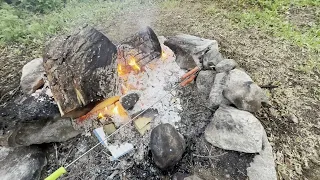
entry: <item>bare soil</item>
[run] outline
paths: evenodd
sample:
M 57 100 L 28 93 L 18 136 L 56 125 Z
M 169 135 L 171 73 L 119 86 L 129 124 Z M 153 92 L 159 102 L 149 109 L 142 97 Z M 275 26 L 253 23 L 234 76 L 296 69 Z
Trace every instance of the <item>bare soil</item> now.
M 226 58 L 231 58 L 237 61 L 241 67 L 245 69 L 259 85 L 275 85 L 279 87 L 265 90 L 270 98 L 271 104 L 270 108 L 264 108 L 256 115 L 263 124 L 267 132 L 269 140 L 273 148 L 279 179 L 316 179 L 320 177 L 320 105 L 319 100 L 320 70 L 315 67 L 303 72 L 300 67 L 305 67 L 310 59 L 318 59 L 320 53 L 296 46 L 280 38 L 274 37 L 258 29 L 253 28 L 247 29 L 240 28 L 230 19 L 225 16 L 226 10 L 220 9 L 213 15 L 208 15 L 204 12 L 208 4 L 194 1 L 186 1 L 175 7 L 159 7 L 142 5 L 129 12 L 123 12 L 109 22 L 104 22 L 96 27 L 103 32 L 116 43 L 136 31 L 143 25 L 150 25 L 158 35 L 170 36 L 179 33 L 184 33 L 217 40 L 220 46 L 220 50 Z M 13 91 L 18 86 L 23 64 L 32 58 L 33 51 L 40 51 L 36 49 L 32 50 L 23 47 L 20 53 L 12 53 L 9 48 L 3 50 L 0 57 L 1 66 L 0 71 L 1 75 L 0 84 L 0 97 L 3 97 L 1 103 L 12 96 L 6 92 Z M 90 177 L 90 168 L 88 163 L 100 165 L 99 161 L 105 154 L 101 148 L 88 155 L 89 162 L 85 161 L 72 173 L 75 177 L 77 173 L 87 174 L 81 178 Z M 301 11 L 304 18 L 301 18 L 300 10 L 294 10 L 289 19 L 301 27 L 314 22 L 313 11 Z M 74 147 L 81 150 L 83 137 L 60 145 L 57 151 L 67 156 Z M 132 168 L 135 162 L 128 162 L 127 167 L 129 173 L 146 173 L 143 167 Z M 194 165 L 194 171 L 207 167 L 208 171 L 203 171 L 201 177 L 205 178 L 209 170 L 207 159 L 203 165 Z M 64 162 L 53 163 L 51 159 L 59 159 L 52 147 L 53 154 L 48 164 L 52 163 L 51 168 L 56 168 Z M 84 147 L 89 147 L 93 145 L 84 140 Z M 197 124 L 195 120 L 194 126 L 205 126 L 201 122 Z M 298 123 L 292 121 L 293 115 L 297 117 Z M 107 169 L 100 168 L 101 172 L 110 173 Z M 70 177 L 65 179 L 76 179 Z M 164 174 L 162 178 L 166 179 Z

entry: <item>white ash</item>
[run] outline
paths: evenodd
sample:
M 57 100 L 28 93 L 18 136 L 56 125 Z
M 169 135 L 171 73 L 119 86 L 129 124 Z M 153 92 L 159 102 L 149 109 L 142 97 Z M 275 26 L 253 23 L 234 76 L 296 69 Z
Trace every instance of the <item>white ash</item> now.
M 181 77 L 185 72 L 176 63 L 174 54 L 167 46 L 161 45 L 166 54 L 166 58 L 155 59 L 145 67 L 144 71 L 137 74 L 133 72 L 127 75 L 120 80 L 120 84 L 127 85 L 129 84 L 135 88 L 134 91 L 140 95 L 139 101 L 135 105 L 133 109 L 128 112 L 130 116 L 148 108 L 153 104 L 163 98 L 160 102 L 156 103 L 152 108 L 157 109 L 159 114 L 151 123 L 151 129 L 141 136 L 132 123 L 122 128 L 115 134 L 108 139 L 108 144 L 119 145 L 125 143 L 131 143 L 134 147 L 134 151 L 131 152 L 123 157 L 120 157 L 120 161 L 132 156 L 136 163 L 143 163 L 148 150 L 150 138 L 151 130 L 161 123 L 169 123 L 175 126 L 181 119 L 179 113 L 183 110 L 176 90 L 171 91 L 179 82 Z M 75 129 L 84 128 L 87 135 L 92 132 L 94 128 L 100 127 L 96 116 L 90 117 L 80 124 L 74 123 L 77 128 Z M 119 126 L 118 117 L 112 117 L 112 119 L 115 123 L 116 126 Z M 127 81 L 123 82 L 125 78 Z
M 128 142 L 134 144 L 135 150 L 128 155 L 133 157 L 136 163 L 143 163 L 146 153 L 147 155 L 150 138 L 151 130 L 158 125 L 162 123 L 169 123 L 173 125 L 181 120 L 179 113 L 182 111 L 182 106 L 175 90 L 171 91 L 173 87 L 175 87 L 179 81 L 181 76 L 186 72 L 180 69 L 180 67 L 176 64 L 174 54 L 168 47 L 162 45 L 162 47 L 168 57 L 164 59 L 155 59 L 146 67 L 144 72 L 137 74 L 132 73 L 127 76 L 127 82 L 139 90 L 134 92 L 139 93 L 140 97 L 138 102 L 135 105 L 133 109 L 129 112 L 131 115 L 148 108 L 160 99 L 166 94 L 169 94 L 152 107 L 158 110 L 159 115 L 151 122 L 151 129 L 142 136 L 141 136 L 131 123 L 129 126 L 123 128 L 108 141 L 112 143 L 117 144 Z
M 169 93 L 172 88 L 176 86 L 179 81 L 181 76 L 186 72 L 180 68 L 175 61 L 174 53 L 166 46 L 162 45 L 162 47 L 166 54 L 166 58 L 154 59 L 150 64 L 145 67 L 145 71 L 138 74 L 130 73 L 127 77 L 127 83 L 134 86 L 135 88 L 139 89 L 140 96 L 139 100 L 135 105 L 133 109 L 129 113 L 135 113 L 142 110 L 146 109 L 159 100 L 166 94 L 169 94 L 160 101 L 152 107 L 158 109 L 159 115 L 156 119 L 158 120 L 157 123 L 169 123 L 173 125 L 175 122 L 179 122 L 181 118 L 179 115 L 179 110 L 181 111 L 180 101 L 170 93 Z

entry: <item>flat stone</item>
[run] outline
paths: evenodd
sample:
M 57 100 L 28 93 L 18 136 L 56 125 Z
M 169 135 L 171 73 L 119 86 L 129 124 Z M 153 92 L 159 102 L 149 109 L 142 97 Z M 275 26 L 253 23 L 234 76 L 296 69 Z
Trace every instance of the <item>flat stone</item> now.
M 224 104 L 230 104 L 230 103 L 222 94 L 224 89 L 227 75 L 224 71 L 223 73 L 220 73 L 216 74 L 215 78 L 214 83 L 210 92 L 209 97 L 209 107 L 215 109 L 219 107 L 219 105 Z
M 42 58 L 38 58 L 29 62 L 25 65 L 24 66 L 22 70 L 22 75 L 20 81 L 20 85 L 23 92 L 27 94 L 30 94 L 34 92 L 39 88 L 44 85 L 44 79 L 43 79 L 45 74 L 43 64 L 43 60 Z
M 120 102 L 124 109 L 129 110 L 131 110 L 139 99 L 139 94 L 132 92 L 130 93 L 129 93 L 125 95 L 124 95 L 120 98 Z
M 214 82 L 216 72 L 211 70 L 207 70 L 205 71 L 200 71 L 198 75 L 196 80 L 196 84 L 198 89 L 198 91 L 204 99 L 208 99 L 210 92 Z
M 3 140 L 3 136 L 0 141 L 1 145 L 6 145 L 10 147 L 27 146 L 34 144 L 39 144 L 55 142 L 63 142 L 68 140 L 80 134 L 81 132 L 77 130 L 72 126 L 71 119 L 65 118 L 60 119 L 43 121 L 36 121 L 25 123 L 18 124 L 18 127 L 17 127 L 4 136 L 7 136 L 7 144 Z
M 160 124 L 152 130 L 151 135 L 150 146 L 152 154 L 153 159 L 155 163 L 160 169 L 164 170 L 175 165 L 175 164 L 179 162 L 186 147 L 185 141 L 183 138 L 172 125 L 168 124 Z
M 225 59 L 221 61 L 215 66 L 215 70 L 219 73 L 222 72 L 226 72 L 232 70 L 237 67 L 238 64 L 232 59 Z
M 35 146 L 29 146 L 31 147 L 8 148 L 0 147 L 0 176 L 2 180 L 16 180 L 20 179 L 27 180 L 39 180 L 41 176 L 41 172 L 43 168 L 47 162 L 45 154 L 41 149 Z
M 172 50 L 173 50 L 176 56 L 176 61 L 180 68 L 185 69 L 191 69 L 195 67 L 196 66 L 202 67 L 203 63 L 202 62 L 204 59 L 209 62 L 214 61 L 218 55 L 216 54 L 220 54 L 218 50 L 218 45 L 217 41 L 213 40 L 206 39 L 190 35 L 185 34 L 181 34 L 172 37 L 168 37 L 164 44 L 170 48 Z
M 265 130 L 263 134 L 262 145 L 262 150 L 259 154 L 254 157 L 253 162 L 251 162 L 249 167 L 247 169 L 247 174 L 250 180 L 276 180 L 277 178 L 276 168 L 272 151 L 272 148 L 267 138 L 267 137 Z
M 230 150 L 248 153 L 259 153 L 262 149 L 262 138 L 264 129 L 259 120 L 250 113 L 246 111 L 239 110 L 233 107 L 221 105 L 217 111 L 216 111 L 212 120 L 207 127 L 205 131 L 205 139 L 210 143 L 215 146 L 226 150 Z
M 257 84 L 253 83 L 253 82 L 249 75 L 247 75 L 244 71 L 237 69 L 233 69 L 235 70 L 231 70 L 226 79 L 225 87 L 223 91 L 223 96 L 227 99 L 239 109 L 251 112 L 256 112 L 260 109 L 263 102 L 267 103 L 268 99 L 265 93 L 264 92 Z

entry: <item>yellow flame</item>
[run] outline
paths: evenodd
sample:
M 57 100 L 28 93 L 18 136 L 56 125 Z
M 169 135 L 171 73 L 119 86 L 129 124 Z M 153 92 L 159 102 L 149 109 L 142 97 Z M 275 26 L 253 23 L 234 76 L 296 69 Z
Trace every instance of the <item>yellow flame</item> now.
M 123 72 L 121 64 L 118 64 L 117 70 L 119 75 L 123 75 Z
M 135 58 L 133 57 L 131 57 L 128 62 L 129 65 L 135 70 L 141 71 L 140 70 L 140 68 L 136 62 Z
M 161 57 L 162 59 L 166 59 L 167 58 L 167 54 L 163 51 L 162 50 Z
M 115 106 L 112 111 L 113 114 L 119 114 L 118 107 L 119 106 Z
M 100 112 L 98 115 L 98 119 L 100 119 L 104 118 L 103 114 Z

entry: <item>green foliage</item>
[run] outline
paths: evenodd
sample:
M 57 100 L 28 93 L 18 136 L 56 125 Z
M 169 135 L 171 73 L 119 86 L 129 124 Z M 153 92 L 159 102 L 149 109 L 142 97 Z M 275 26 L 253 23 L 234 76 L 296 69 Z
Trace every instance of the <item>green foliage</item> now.
M 13 7 L 14 5 L 15 7 L 23 10 L 27 10 L 31 12 L 38 13 L 47 13 L 60 9 L 64 6 L 64 1 L 62 0 L 13 0 L 12 3 Z
M 25 21 L 18 16 L 18 14 L 14 8 L 6 4 L 4 4 L 1 6 L 0 13 L 0 41 L 3 42 L 17 41 L 22 40 L 22 39 L 25 35 L 25 26 L 27 25 Z
M 28 11 L 22 11 L 10 5 L 3 3 L 0 10 L 0 46 L 17 43 L 29 46 L 42 46 L 45 39 L 58 33 L 65 33 L 78 26 L 85 24 L 91 24 L 91 25 L 101 23 L 108 20 L 107 18 L 111 18 L 122 10 L 132 8 L 137 2 L 133 0 L 129 0 L 122 2 L 103 1 L 75 0 L 69 0 L 65 7 L 58 11 L 52 11 L 46 14 L 35 14 Z

